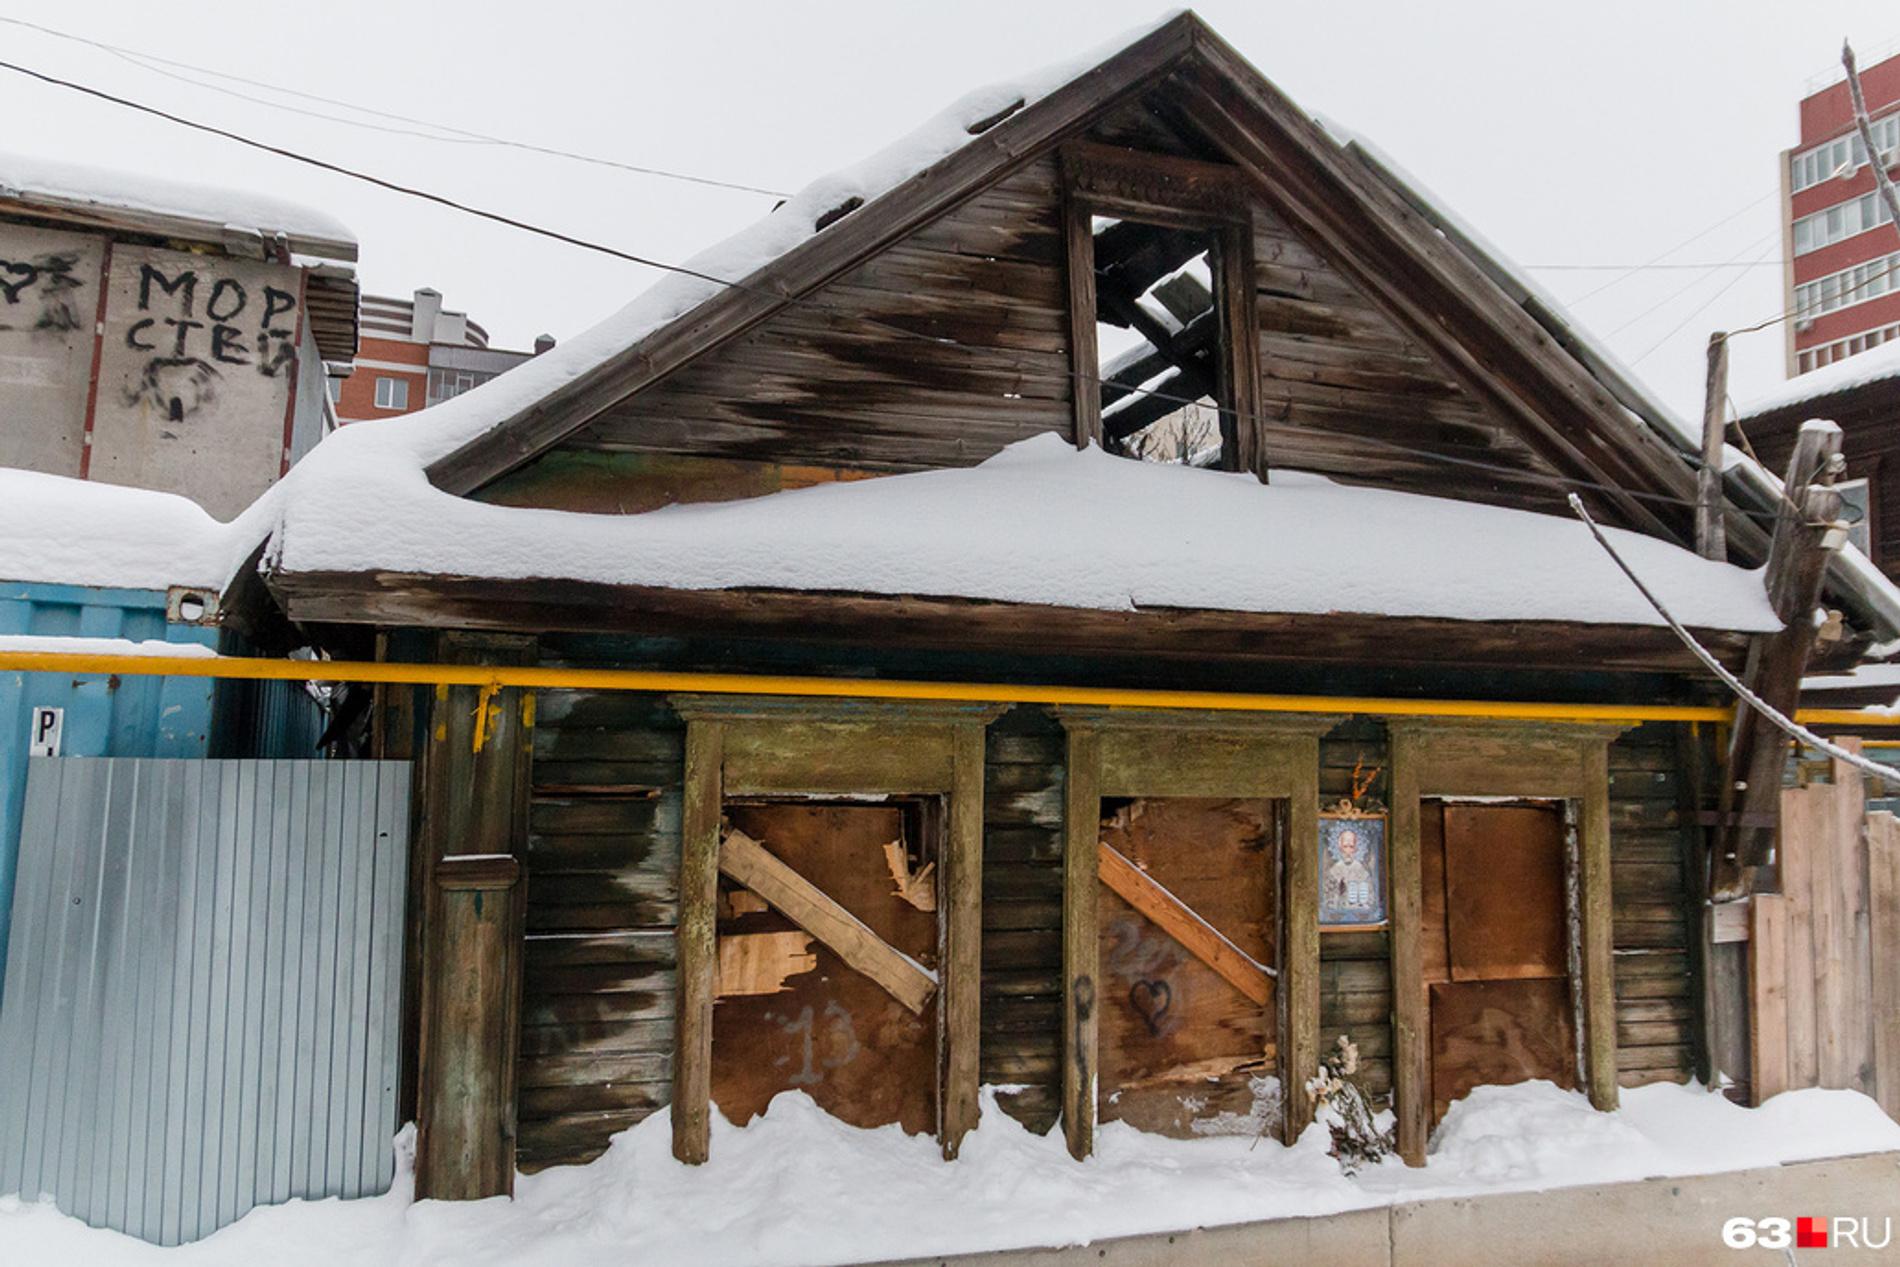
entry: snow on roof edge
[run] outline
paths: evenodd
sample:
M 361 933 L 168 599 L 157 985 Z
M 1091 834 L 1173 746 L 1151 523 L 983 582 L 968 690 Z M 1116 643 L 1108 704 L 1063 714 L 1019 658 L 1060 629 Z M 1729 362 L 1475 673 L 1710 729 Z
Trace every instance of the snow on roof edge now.
M 191 220 L 210 228 L 230 226 L 274 238 L 278 233 L 354 247 L 359 240 L 351 229 L 325 212 L 271 195 L 82 164 L 54 158 L 0 151 L 0 195 L 29 202 L 46 201 L 101 210 L 139 212 Z
M 1738 406 L 1738 417 L 1744 420 L 1860 388 L 1871 384 L 1900 376 L 1900 340 L 1854 355 L 1834 364 L 1802 374 L 1787 380 L 1776 389 L 1763 393 Z

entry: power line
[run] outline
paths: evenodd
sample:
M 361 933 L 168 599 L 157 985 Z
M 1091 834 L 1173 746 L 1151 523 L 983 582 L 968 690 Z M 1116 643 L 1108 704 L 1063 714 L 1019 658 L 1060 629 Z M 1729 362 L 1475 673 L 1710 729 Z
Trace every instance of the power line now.
M 1643 265 L 1633 266 L 1623 274 L 1611 279 L 1572 301 L 1573 305 L 1581 303 L 1619 284 L 1636 273 L 1658 265 L 1670 256 L 1732 222 L 1779 193 L 1776 187 L 1742 207 L 1657 255 Z
M 1633 361 L 1631 365 L 1638 365 L 1659 349 L 1693 319 L 1712 305 L 1744 278 L 1747 274 L 1738 272 L 1735 276 L 1684 317 L 1666 333 Z M 1775 246 L 1773 242 L 1763 251 L 1764 255 Z
M 1636 324 L 1690 292 L 1713 275 L 1714 269 L 1709 269 L 1655 303 L 1650 305 L 1612 329 L 1605 337 L 1612 337 Z M 1778 230 L 1751 244 L 1751 248 L 1763 242 L 1773 243 L 1778 237 Z M 1737 273 L 1737 280 L 1746 274 Z
M 493 145 L 704 186 L 781 198 L 790 196 L 782 191 L 652 167 L 502 137 L 386 111 L 164 57 L 64 31 L 19 18 L 0 16 L 0 22 L 97 49 L 148 72 L 243 101 L 305 117 L 388 134 L 461 145 Z M 161 67 L 188 71 L 413 126 L 398 128 L 297 107 L 169 71 Z
M 654 269 L 691 277 L 717 286 L 753 294 L 783 305 L 797 305 L 892 331 L 898 335 L 950 347 L 969 347 L 953 339 L 912 330 L 866 314 L 833 308 L 811 297 L 760 289 L 685 266 L 654 259 L 511 217 L 308 155 L 1 59 L 0 68 L 77 92 L 255 149 L 530 233 Z M 1694 499 L 1635 489 L 1414 447 L 1377 437 L 1359 436 L 1356 441 L 1445 464 L 1489 472 L 1560 489 L 1586 489 L 1655 503 L 1695 507 Z M 1115 385 L 1130 392 L 1181 405 L 1200 405 L 1202 400 L 1142 386 Z M 1064 372 L 1073 380 L 1108 385 L 1109 380 L 1072 369 Z M 1216 405 L 1216 413 L 1228 417 L 1244 417 L 1230 407 Z M 1737 508 L 1738 513 L 1765 518 L 1773 515 Z M 1257 412 L 1246 419 L 1256 423 L 1270 421 Z

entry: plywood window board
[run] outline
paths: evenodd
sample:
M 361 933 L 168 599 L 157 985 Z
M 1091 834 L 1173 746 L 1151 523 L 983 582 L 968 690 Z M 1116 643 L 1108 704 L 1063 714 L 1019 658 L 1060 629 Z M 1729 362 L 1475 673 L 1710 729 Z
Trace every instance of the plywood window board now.
M 1556 809 L 1540 805 L 1495 805 L 1467 806 L 1453 803 L 1443 807 L 1444 873 L 1449 977 L 1453 982 L 1567 977 L 1565 858 L 1563 818 Z

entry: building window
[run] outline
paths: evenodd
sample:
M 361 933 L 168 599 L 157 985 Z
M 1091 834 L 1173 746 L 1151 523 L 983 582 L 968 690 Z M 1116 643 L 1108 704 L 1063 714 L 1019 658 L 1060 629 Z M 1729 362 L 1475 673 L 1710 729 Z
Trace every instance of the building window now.
M 1264 469 L 1255 405 L 1258 393 L 1258 354 L 1252 305 L 1224 301 L 1252 291 L 1250 203 L 1232 168 L 1079 143 L 1063 150 L 1068 215 L 1071 309 L 1076 373 L 1095 384 L 1095 408 L 1078 392 L 1077 435 L 1117 455 L 1149 462 L 1240 470 Z
M 409 383 L 403 379 L 388 377 L 378 377 L 375 386 L 375 404 L 377 408 L 392 410 L 406 410 L 408 406 Z
M 1800 374 L 1835 363 L 1847 357 L 1900 338 L 1900 323 L 1884 326 L 1802 350 L 1797 354 L 1796 373 Z
M 1791 157 L 1791 184 L 1793 191 L 1798 192 L 1822 183 L 1838 174 L 1851 174 L 1866 162 L 1866 150 L 1856 131 L 1819 145 Z M 1900 148 L 1900 113 L 1893 113 L 1872 121 L 1872 129 L 1879 152 L 1891 164 Z
M 428 389 L 428 400 L 431 405 L 456 397 L 496 377 L 495 373 L 474 370 L 433 368 L 429 370 Z
M 1803 320 L 1878 297 L 1900 288 L 1900 251 L 1797 286 L 1795 290 L 1797 313 Z
M 1889 220 L 1883 201 L 1877 193 L 1870 192 L 1850 201 L 1833 206 L 1796 220 L 1793 226 L 1794 251 L 1798 255 L 1813 251 L 1875 228 Z

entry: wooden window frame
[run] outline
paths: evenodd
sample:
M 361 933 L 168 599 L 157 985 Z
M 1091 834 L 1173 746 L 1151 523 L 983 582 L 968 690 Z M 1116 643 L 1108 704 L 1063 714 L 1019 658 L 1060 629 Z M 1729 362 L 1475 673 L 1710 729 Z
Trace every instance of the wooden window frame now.
M 1234 167 L 1086 142 L 1073 142 L 1061 150 L 1064 230 L 1076 447 L 1103 443 L 1092 217 L 1100 215 L 1165 226 L 1206 230 L 1214 235 L 1215 301 L 1220 310 L 1219 390 L 1223 469 L 1253 471 L 1263 483 L 1269 475 L 1259 418 L 1260 378 L 1252 200 L 1245 181 Z
M 1283 800 L 1288 805 L 1279 904 L 1281 958 L 1277 990 L 1279 1063 L 1283 1092 L 1283 1135 L 1291 1143 L 1311 1120 L 1311 1105 L 1298 1089 L 1319 1061 L 1320 985 L 1317 858 L 1320 738 L 1344 719 L 1333 715 L 1251 715 L 1060 706 L 1054 710 L 1067 734 L 1064 828 L 1062 1118 L 1069 1151 L 1079 1160 L 1092 1153 L 1097 1116 L 1098 1036 L 1100 816 L 1104 797 L 1226 797 Z
M 866 796 L 942 798 L 939 877 L 939 1137 L 945 1159 L 953 1158 L 978 1118 L 983 799 L 986 727 L 1006 706 L 980 703 L 840 701 L 738 696 L 674 695 L 669 701 L 687 723 L 677 935 L 678 1009 L 672 1108 L 673 1152 L 681 1162 L 704 1163 L 709 1152 L 713 1007 L 717 974 L 716 917 L 722 806 L 730 798 L 814 798 Z
M 1423 799 L 1516 798 L 1564 803 L 1577 835 L 1576 887 L 1579 905 L 1580 980 L 1576 981 L 1583 1061 L 1578 1073 L 1594 1107 L 1610 1112 L 1618 1105 L 1609 809 L 1608 746 L 1627 725 L 1579 723 L 1552 724 L 1406 717 L 1388 719 L 1391 802 L 1388 834 L 1393 1008 L 1393 1094 L 1399 1152 L 1408 1165 L 1423 1165 L 1429 1128 L 1429 1005 L 1421 955 L 1420 813 Z

